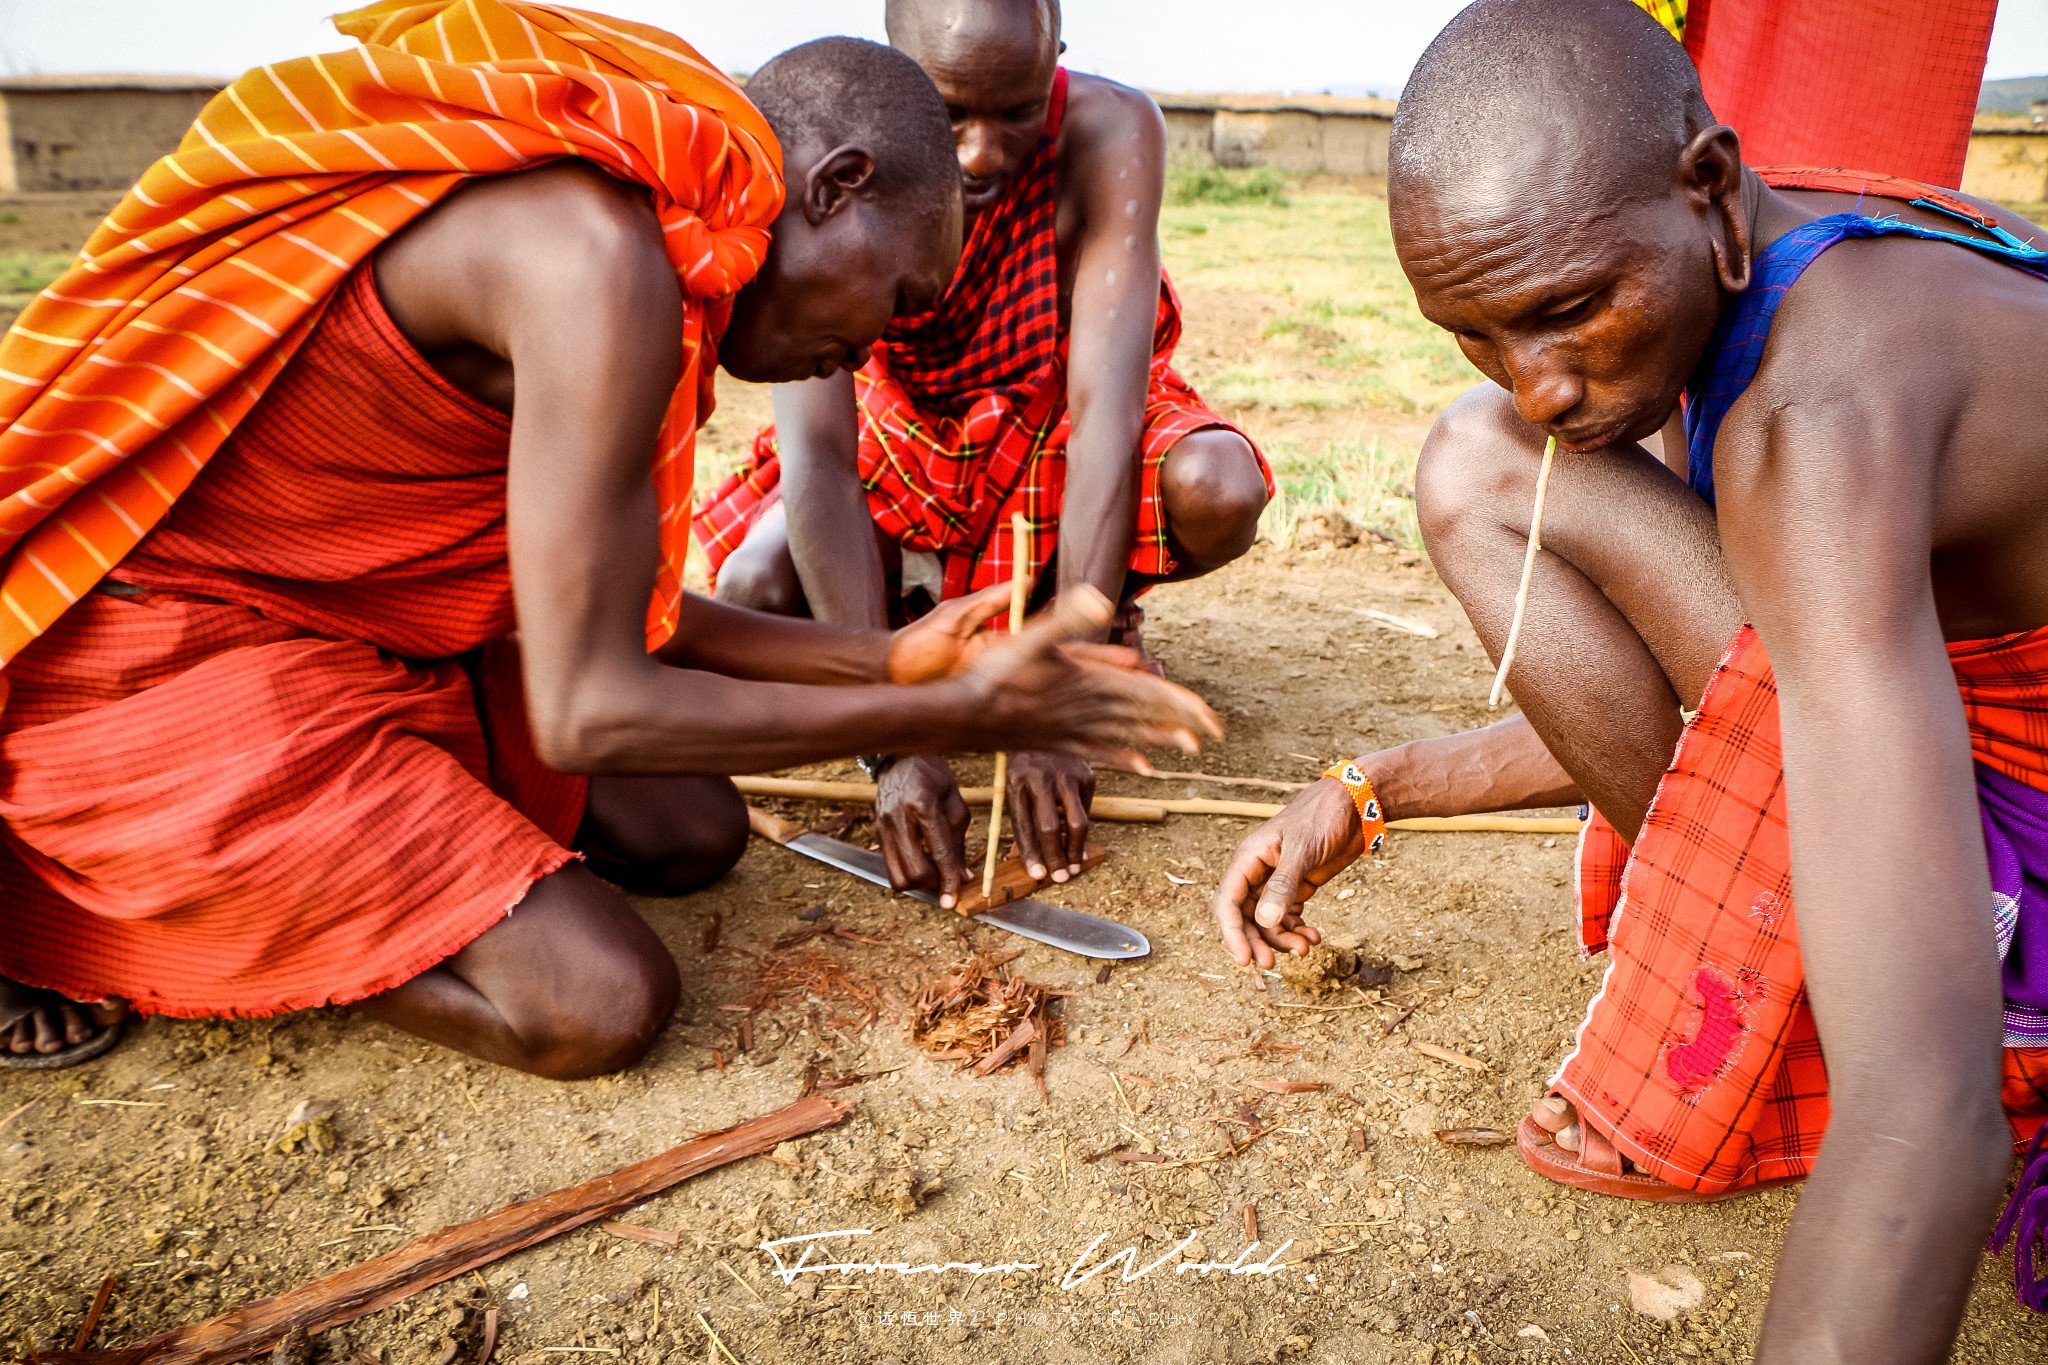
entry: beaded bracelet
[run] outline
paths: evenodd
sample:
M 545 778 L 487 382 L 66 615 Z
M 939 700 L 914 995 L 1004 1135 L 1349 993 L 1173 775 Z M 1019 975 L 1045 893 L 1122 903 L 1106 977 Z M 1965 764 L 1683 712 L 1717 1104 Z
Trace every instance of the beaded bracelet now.
M 1347 761 L 1331 766 L 1322 777 L 1339 781 L 1350 794 L 1361 820 L 1368 853 L 1377 854 L 1383 849 L 1387 836 L 1387 825 L 1382 808 L 1371 782 L 1355 761 Z

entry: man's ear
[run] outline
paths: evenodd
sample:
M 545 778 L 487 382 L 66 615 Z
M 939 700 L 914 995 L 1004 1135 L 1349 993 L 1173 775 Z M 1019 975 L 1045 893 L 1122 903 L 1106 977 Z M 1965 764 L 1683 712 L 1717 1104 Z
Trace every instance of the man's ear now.
M 873 156 L 864 148 L 849 144 L 835 148 L 817 160 L 805 174 L 802 205 L 807 222 L 816 225 L 838 212 L 855 196 L 868 189 L 874 177 L 875 163 Z
M 1724 291 L 1742 293 L 1750 283 L 1753 244 L 1750 219 L 1744 204 L 1743 188 L 1745 179 L 1738 137 L 1732 127 L 1716 124 L 1695 135 L 1680 156 L 1679 179 L 1687 194 L 1707 215 L 1717 276 Z

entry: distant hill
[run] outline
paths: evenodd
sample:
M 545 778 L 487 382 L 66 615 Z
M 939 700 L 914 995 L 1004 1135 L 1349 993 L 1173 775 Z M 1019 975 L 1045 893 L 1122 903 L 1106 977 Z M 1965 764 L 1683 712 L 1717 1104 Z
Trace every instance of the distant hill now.
M 1984 113 L 2025 115 L 2034 101 L 2048 101 L 2048 75 L 1986 81 L 1981 88 L 1977 112 Z

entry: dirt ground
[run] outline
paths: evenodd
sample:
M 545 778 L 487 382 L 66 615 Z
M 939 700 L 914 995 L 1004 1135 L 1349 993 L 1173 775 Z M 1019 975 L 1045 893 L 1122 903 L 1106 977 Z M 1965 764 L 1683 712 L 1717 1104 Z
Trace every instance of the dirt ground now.
M 1600 968 L 1577 958 L 1569 928 L 1569 839 L 1502 835 L 1407 835 L 1318 897 L 1320 924 L 1401 968 L 1376 1004 L 1354 994 L 1312 1001 L 1267 976 L 1233 971 L 1217 946 L 1205 899 L 1247 821 L 1177 817 L 1162 825 L 1104 827 L 1107 864 L 1047 898 L 1129 922 L 1151 938 L 1152 956 L 1111 970 L 889 897 L 759 841 L 725 883 L 691 898 L 641 904 L 684 967 L 685 1003 L 648 1061 L 625 1076 L 556 1084 L 477 1065 L 336 1009 L 265 1021 L 144 1021 L 106 1060 L 56 1076 L 0 1071 L 0 1342 L 67 1346 L 103 1277 L 120 1280 L 97 1340 L 112 1345 L 205 1317 L 525 1197 L 595 1176 L 794 1099 L 807 1070 L 889 1073 L 841 1092 L 857 1109 L 843 1126 L 689 1182 L 633 1211 L 631 1221 L 681 1235 L 674 1249 L 584 1229 L 315 1339 L 315 1361 L 426 1365 L 475 1361 L 485 1308 L 502 1310 L 497 1360 L 824 1362 L 1412 1362 L 1744 1360 L 1750 1353 L 1795 1191 L 1776 1191 L 1715 1208 L 1651 1208 L 1565 1191 L 1526 1172 L 1510 1147 L 1446 1147 L 1435 1129 L 1513 1126 L 1565 1050 Z M 1150 598 L 1152 650 L 1229 719 L 1230 738 L 1199 760 L 1207 771 L 1303 779 L 1340 754 L 1484 723 L 1488 666 L 1453 602 L 1421 557 L 1372 541 L 1259 548 L 1236 567 Z M 1009 969 L 1061 990 L 1066 1044 L 1051 1051 L 1045 1101 L 1020 1071 L 980 1079 L 919 1054 L 906 1036 L 907 1005 L 921 981 L 974 949 L 1022 952 Z M 2008 1262 L 1984 1263 L 1957 1359 L 2014 1363 L 2048 1357 L 2048 1328 L 2014 1307 Z M 828 1247 L 840 1261 L 1033 1263 L 1012 1273 L 772 1277 L 764 1240 L 866 1228 Z M 1188 370 L 1200 383 L 1205 356 L 1256 346 L 1271 300 L 1188 291 Z M 1698 1304 L 1667 1325 L 1631 1307 L 1632 1271 L 1699 1286 Z M 769 963 L 815 966 L 822 993 L 794 988 L 747 1016 Z M 1260 795 L 1110 774 L 1102 789 L 1128 795 Z M 1415 420 L 1354 412 L 1315 419 L 1413 443 Z M 1366 606 L 1424 619 L 1443 632 L 1433 640 L 1374 626 Z M 760 399 L 736 393 L 713 440 L 739 440 Z M 1201 1162 L 1247 1132 L 1244 1110 L 1265 1134 L 1239 1155 Z M 1070 1288 L 1081 1271 L 1130 1246 L 1135 1258 Z M 855 934 L 773 947 L 783 937 L 827 925 Z M 323 1123 L 287 1122 L 305 1100 L 334 1106 Z M 1482 1071 L 1434 1060 L 1418 1043 L 1466 1054 Z M 1270 1094 L 1256 1082 L 1320 1082 L 1322 1091 Z M 1272 1273 L 1176 1272 L 1176 1264 L 1220 1264 Z M 781 811 L 821 823 L 830 809 L 785 805 Z

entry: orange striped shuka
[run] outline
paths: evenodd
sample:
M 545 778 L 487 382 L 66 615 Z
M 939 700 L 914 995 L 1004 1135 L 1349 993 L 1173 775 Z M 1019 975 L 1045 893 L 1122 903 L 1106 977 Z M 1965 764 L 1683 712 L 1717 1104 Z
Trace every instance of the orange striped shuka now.
M 765 122 L 731 82 L 683 42 L 657 29 L 525 0 L 385 0 L 335 20 L 360 47 L 251 70 L 209 104 L 175 153 L 152 167 L 0 344 L 0 694 L 13 693 L 0 723 L 0 973 L 79 998 L 124 995 L 146 1012 L 255 1015 L 361 998 L 402 982 L 474 939 L 563 861 L 581 813 L 583 785 L 539 767 L 523 729 L 502 520 L 508 421 L 440 380 L 385 317 L 367 261 L 380 244 L 469 180 L 576 156 L 648 189 L 684 299 L 683 369 L 652 459 L 664 555 L 646 618 L 650 648 L 670 638 L 681 600 L 695 432 L 710 409 L 716 346 L 734 294 L 760 267 L 783 192 L 779 149 Z

